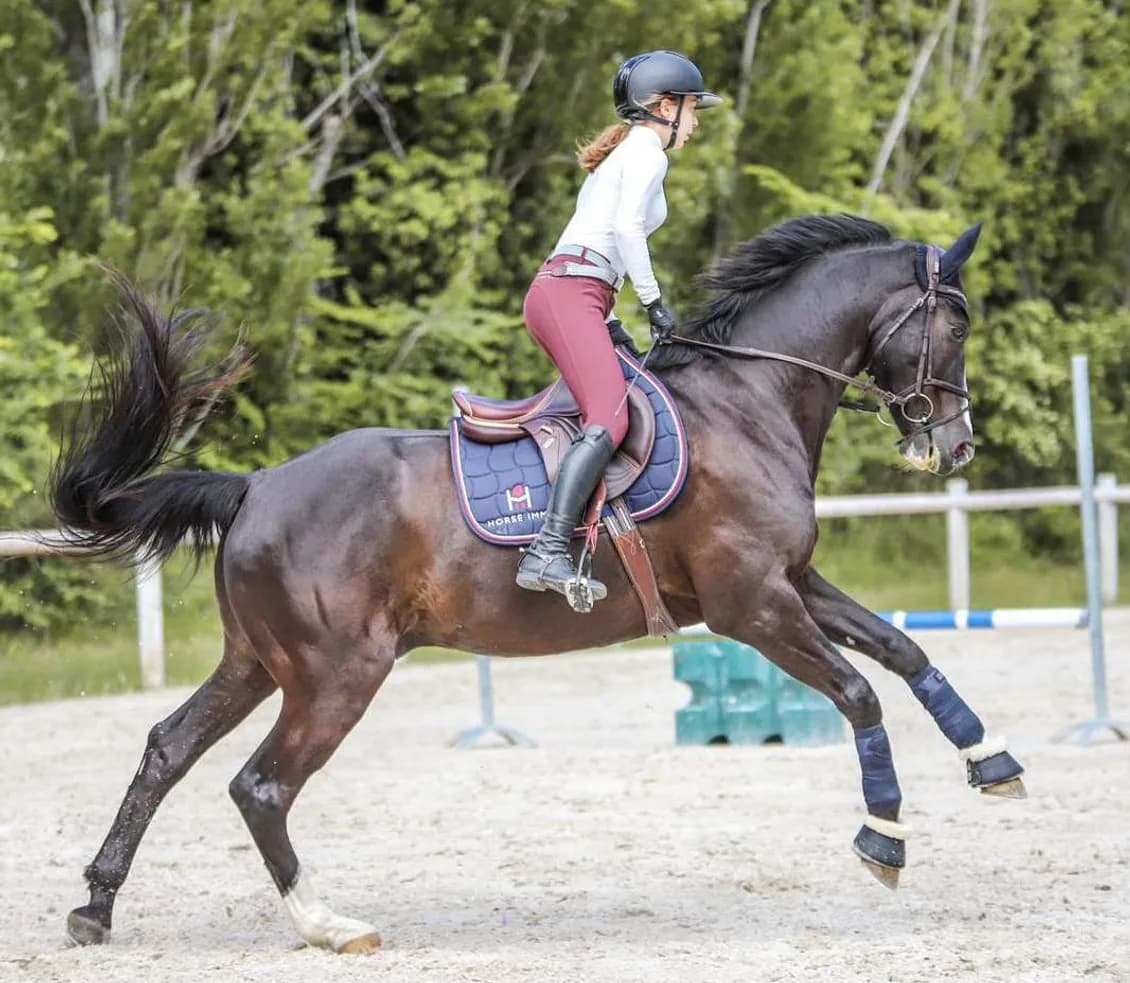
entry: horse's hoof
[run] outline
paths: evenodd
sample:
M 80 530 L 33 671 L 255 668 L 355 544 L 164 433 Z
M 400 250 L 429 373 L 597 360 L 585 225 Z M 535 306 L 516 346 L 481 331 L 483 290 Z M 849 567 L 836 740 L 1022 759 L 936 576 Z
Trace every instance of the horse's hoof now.
M 378 952 L 382 946 L 381 936 L 375 932 L 371 932 L 348 941 L 338 949 L 339 954 L 358 955 L 368 955 Z
M 910 835 L 911 827 L 892 821 L 869 816 L 853 842 L 853 849 L 865 866 L 883 885 L 892 890 L 897 889 L 900 871 L 905 865 L 905 839 Z
M 879 864 L 861 855 L 860 856 L 861 863 L 878 881 L 890 890 L 897 890 L 899 882 L 900 869 Z
M 988 794 L 1012 798 L 1026 798 L 1026 792 L 1020 777 L 1025 770 L 1007 750 L 1000 750 L 979 759 L 968 758 L 966 762 L 968 783 L 972 787 L 977 788 Z
M 983 794 L 1012 799 L 1027 799 L 1027 790 L 1021 778 L 1014 778 L 995 784 L 979 788 Z
M 72 910 L 67 919 L 67 934 L 72 941 L 81 946 L 105 944 L 109 940 L 110 932 L 110 926 L 102 923 L 91 911 L 88 905 Z

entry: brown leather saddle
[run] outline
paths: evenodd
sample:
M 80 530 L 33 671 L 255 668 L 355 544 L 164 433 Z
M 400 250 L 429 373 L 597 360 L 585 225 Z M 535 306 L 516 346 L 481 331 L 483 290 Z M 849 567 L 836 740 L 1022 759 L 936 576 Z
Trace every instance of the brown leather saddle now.
M 661 598 L 646 546 L 622 496 L 642 474 L 654 447 L 656 436 L 656 414 L 646 394 L 634 385 L 628 390 L 629 428 L 625 440 L 607 468 L 601 485 L 593 497 L 586 520 L 589 550 L 595 550 L 600 523 L 604 525 L 643 608 L 649 635 L 661 636 L 675 632 L 679 628 Z M 486 444 L 503 443 L 531 436 L 540 449 L 550 482 L 555 480 L 561 461 L 573 440 L 582 433 L 580 407 L 562 378 L 558 378 L 551 386 L 528 398 L 514 401 L 497 400 L 456 389 L 452 397 L 458 412 L 456 423 L 467 439 Z M 601 518 L 606 502 L 612 514 Z
M 571 443 L 581 432 L 581 412 L 573 395 L 561 377 L 551 385 L 529 398 L 513 401 L 497 400 L 460 390 L 453 392 L 453 400 L 460 413 L 458 424 L 468 439 L 481 443 L 502 443 L 530 436 L 539 445 L 550 481 L 555 480 L 560 463 Z M 633 385 L 628 394 L 629 428 L 624 442 L 607 467 L 604 478 L 607 500 L 615 499 L 632 486 L 645 468 L 655 443 L 656 423 L 654 410 L 646 394 Z

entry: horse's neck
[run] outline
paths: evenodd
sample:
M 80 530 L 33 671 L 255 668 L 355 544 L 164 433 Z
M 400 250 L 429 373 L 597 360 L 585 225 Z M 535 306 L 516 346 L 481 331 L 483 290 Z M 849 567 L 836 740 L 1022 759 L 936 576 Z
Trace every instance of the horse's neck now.
M 890 291 L 885 264 L 868 263 L 857 252 L 832 255 L 802 273 L 777 291 L 752 304 L 734 327 L 734 343 L 800 357 L 840 373 L 853 376 L 861 369 L 867 346 L 869 328 Z
M 886 287 L 882 277 L 874 277 L 876 283 L 864 283 L 848 269 L 851 257 L 844 256 L 836 263 L 822 263 L 797 277 L 796 281 L 752 306 L 737 323 L 730 343 L 802 358 L 851 377 L 862 369 L 868 343 L 868 330 L 884 299 Z M 733 364 L 732 369 L 740 380 L 729 403 L 736 419 L 756 419 L 769 414 L 792 425 L 796 439 L 805 446 L 813 478 L 826 434 L 847 385 L 812 369 L 770 359 L 757 359 Z M 827 288 L 830 283 L 843 284 L 838 290 Z

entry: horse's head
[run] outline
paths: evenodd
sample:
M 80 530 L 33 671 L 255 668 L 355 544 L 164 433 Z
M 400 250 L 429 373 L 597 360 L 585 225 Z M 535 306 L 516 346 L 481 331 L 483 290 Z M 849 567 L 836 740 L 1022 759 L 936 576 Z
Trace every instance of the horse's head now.
M 872 324 L 869 369 L 878 384 L 898 396 L 890 411 L 903 439 L 899 443 L 900 452 L 912 467 L 945 476 L 973 460 L 974 440 L 965 367 L 965 344 L 970 326 L 968 309 L 958 273 L 973 251 L 981 230 L 980 222 L 963 233 L 947 251 L 934 246 L 917 246 L 915 268 L 917 282 L 890 296 Z

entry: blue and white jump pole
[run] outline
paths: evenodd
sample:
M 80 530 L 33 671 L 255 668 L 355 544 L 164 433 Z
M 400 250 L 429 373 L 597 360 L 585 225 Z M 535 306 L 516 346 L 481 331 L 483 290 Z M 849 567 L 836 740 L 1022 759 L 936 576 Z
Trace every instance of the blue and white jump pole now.
M 1015 609 L 951 610 L 925 611 L 886 611 L 876 612 L 881 618 L 901 630 L 1035 628 L 1087 628 L 1090 622 L 1088 608 L 1020 608 Z

